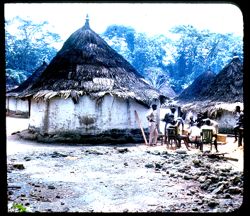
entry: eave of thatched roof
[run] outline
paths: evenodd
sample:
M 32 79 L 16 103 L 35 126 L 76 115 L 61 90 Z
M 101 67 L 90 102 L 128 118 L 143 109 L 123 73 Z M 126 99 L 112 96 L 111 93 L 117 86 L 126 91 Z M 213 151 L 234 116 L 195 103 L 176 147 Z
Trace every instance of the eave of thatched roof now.
M 220 102 L 208 100 L 204 101 L 196 101 L 188 103 L 179 103 L 178 105 L 181 107 L 182 111 L 186 112 L 191 111 L 197 113 L 207 113 L 209 117 L 210 116 L 216 116 L 215 113 L 219 111 L 225 111 L 231 113 L 232 113 L 235 111 L 235 107 L 238 106 L 240 106 L 242 111 L 244 108 L 244 104 L 241 102 Z
M 61 95 L 61 92 L 68 91 L 72 91 L 79 92 L 79 95 L 86 94 L 91 96 L 96 95 L 110 94 L 125 98 L 131 98 L 141 102 L 146 105 L 150 105 L 153 99 L 158 99 L 160 95 L 160 92 L 149 85 L 144 81 L 142 76 L 133 68 L 133 66 L 114 50 L 97 34 L 90 29 L 88 19 L 84 26 L 76 31 L 67 39 L 62 48 L 53 59 L 48 66 L 32 86 L 18 95 L 24 97 L 32 95 L 38 97 L 44 97 L 44 92 L 54 92 L 49 97 Z

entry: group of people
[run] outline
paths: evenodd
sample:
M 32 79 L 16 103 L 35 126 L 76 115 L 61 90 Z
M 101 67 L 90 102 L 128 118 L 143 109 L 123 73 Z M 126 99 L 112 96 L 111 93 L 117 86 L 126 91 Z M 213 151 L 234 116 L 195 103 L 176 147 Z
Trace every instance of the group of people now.
M 212 136 L 211 151 L 212 149 L 212 143 L 214 146 L 217 153 L 218 151 L 217 139 L 218 129 L 218 124 L 216 121 L 209 118 L 205 118 L 200 112 L 195 121 L 192 115 L 189 120 L 189 126 L 186 134 L 184 134 L 184 121 L 182 117 L 174 118 L 174 114 L 176 110 L 175 106 L 170 108 L 170 113 L 167 113 L 161 121 L 165 121 L 165 132 L 166 138 L 168 136 L 167 131 L 170 131 L 167 129 L 175 129 L 176 133 L 176 139 L 178 142 L 176 146 L 177 148 L 181 147 L 182 140 L 189 151 L 189 143 L 195 143 L 196 147 L 203 151 L 203 143 L 201 139 L 203 130 L 208 129 L 212 130 Z M 151 112 L 147 115 L 147 119 L 149 122 L 149 146 L 157 145 L 158 136 L 159 134 L 158 129 L 158 125 L 157 125 L 160 120 L 157 114 L 157 105 L 153 103 Z M 235 113 L 237 119 L 236 124 L 234 128 L 235 142 L 237 141 L 237 136 L 238 132 L 243 126 L 243 111 L 241 111 L 239 106 L 236 106 Z

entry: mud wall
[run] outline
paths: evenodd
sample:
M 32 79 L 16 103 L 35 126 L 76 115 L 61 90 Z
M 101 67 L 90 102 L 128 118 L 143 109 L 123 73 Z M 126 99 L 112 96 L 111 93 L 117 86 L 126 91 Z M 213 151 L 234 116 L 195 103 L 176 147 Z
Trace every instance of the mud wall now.
M 102 100 L 98 101 L 92 99 L 88 96 L 83 96 L 79 98 L 79 103 L 74 104 L 71 98 L 66 99 L 62 99 L 58 97 L 54 98 L 47 102 L 43 101 L 37 102 L 33 100 L 31 102 L 31 113 L 29 125 L 29 128 L 38 132 L 43 136 L 48 135 L 54 139 L 61 139 L 57 136 L 72 137 L 77 140 L 85 139 L 93 139 L 93 135 L 102 139 L 108 139 L 109 136 L 115 139 L 127 137 L 134 137 L 138 136 L 139 139 L 143 139 L 135 117 L 134 110 L 136 110 L 139 116 L 142 125 L 147 133 L 148 123 L 146 117 L 148 110 L 149 109 L 132 100 L 125 100 L 117 97 L 105 96 Z
M 8 115 L 12 116 L 19 115 L 24 117 L 28 117 L 29 113 L 29 106 L 28 99 L 24 100 L 18 98 L 12 97 L 6 97 L 6 110 Z

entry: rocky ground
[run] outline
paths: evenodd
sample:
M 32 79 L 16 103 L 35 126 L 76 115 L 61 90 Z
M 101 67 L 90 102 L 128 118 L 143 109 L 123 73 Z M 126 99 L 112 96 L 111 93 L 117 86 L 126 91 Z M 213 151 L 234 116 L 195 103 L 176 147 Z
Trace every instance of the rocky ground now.
M 218 146 L 220 152 L 227 152 L 226 156 L 238 160 L 230 160 L 220 157 L 213 157 L 201 153 L 193 147 L 191 151 L 186 151 L 185 146 L 177 150 L 172 150 L 160 145 L 153 147 L 146 146 L 142 144 L 104 145 L 83 145 L 43 144 L 22 140 L 15 134 L 11 135 L 13 132 L 27 128 L 28 119 L 7 118 L 7 154 L 8 212 L 20 211 L 35 212 L 231 212 L 240 208 L 243 201 L 243 148 L 236 145 L 231 137 L 227 138 L 228 144 Z M 205 146 L 204 150 L 208 150 L 210 146 Z

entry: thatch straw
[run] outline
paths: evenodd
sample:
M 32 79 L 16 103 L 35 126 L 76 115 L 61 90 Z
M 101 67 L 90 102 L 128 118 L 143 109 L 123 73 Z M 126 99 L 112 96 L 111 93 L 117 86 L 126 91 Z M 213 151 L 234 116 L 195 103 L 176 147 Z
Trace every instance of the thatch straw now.
M 162 85 L 159 90 L 162 94 L 169 98 L 174 98 L 178 95 L 176 93 L 171 86 L 167 83 L 167 84 Z
M 190 101 L 199 99 L 204 93 L 208 87 L 209 87 L 216 76 L 216 74 L 215 73 L 211 71 L 208 71 L 203 73 L 195 79 L 193 83 L 184 90 L 176 99 L 182 101 Z
M 231 102 L 229 103 L 236 102 L 243 102 L 243 67 L 242 63 L 239 58 L 233 58 L 231 62 L 226 66 L 220 72 L 215 78 L 209 87 L 203 94 L 207 98 L 211 99 L 214 101 L 218 101 Z
M 31 94 L 37 99 L 41 97 L 48 99 L 54 96 L 61 95 L 63 90 L 71 92 L 72 90 L 93 96 L 110 94 L 125 98 L 132 98 L 144 104 L 149 106 L 152 100 L 159 98 L 160 94 L 161 93 L 146 83 L 141 75 L 135 70 L 131 64 L 115 51 L 98 35 L 90 29 L 88 21 L 86 21 L 85 25 L 76 31 L 67 39 L 62 48 L 53 59 L 51 62 L 32 87 L 21 93 L 24 97 Z M 48 93 L 44 94 L 44 91 L 54 92 L 53 94 Z M 51 94 L 48 96 L 45 94 Z
M 243 65 L 238 57 L 234 57 L 230 63 L 226 66 L 215 76 L 213 73 L 209 72 L 203 74 L 194 81 L 192 85 L 187 88 L 179 97 L 175 98 L 174 103 L 181 107 L 183 112 L 191 111 L 197 113 L 205 113 L 211 117 L 217 118 L 225 112 L 232 113 L 235 111 L 235 108 L 238 104 L 243 110 Z
M 225 102 L 218 102 L 212 101 L 208 100 L 210 101 L 196 101 L 191 103 L 179 104 L 183 112 L 186 112 L 190 111 L 196 113 L 205 113 L 210 117 L 216 118 L 226 112 L 229 113 L 233 114 L 235 112 L 235 108 L 236 106 L 240 106 L 242 111 L 243 109 L 244 111 L 244 104 L 241 102 L 231 102 L 233 103 Z
M 207 100 L 221 102 L 227 102 L 231 103 L 238 102 L 243 102 L 243 65 L 238 57 L 234 57 L 228 65 L 227 65 L 215 76 L 211 73 L 206 73 L 202 75 L 195 80 L 191 86 L 190 86 L 176 99 L 183 102 L 186 101 L 205 101 Z

